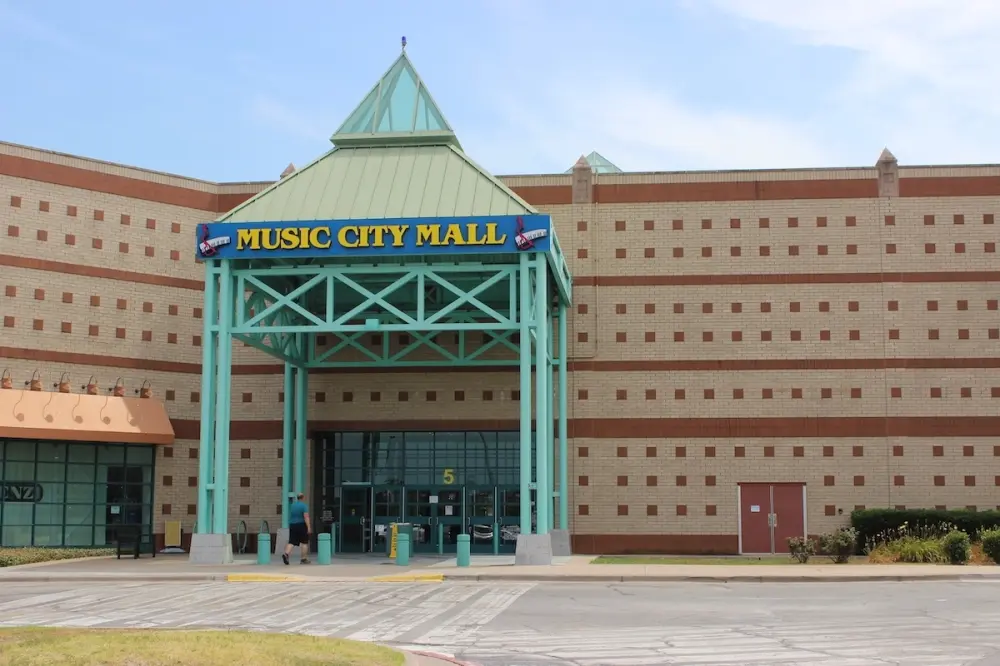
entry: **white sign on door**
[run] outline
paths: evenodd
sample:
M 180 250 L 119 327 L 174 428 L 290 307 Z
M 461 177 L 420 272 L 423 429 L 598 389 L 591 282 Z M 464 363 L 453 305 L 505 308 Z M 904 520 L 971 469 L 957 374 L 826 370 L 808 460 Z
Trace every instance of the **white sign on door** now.
M 751 513 L 759 513 L 760 511 L 760 506 L 758 505 L 751 505 L 750 508 Z

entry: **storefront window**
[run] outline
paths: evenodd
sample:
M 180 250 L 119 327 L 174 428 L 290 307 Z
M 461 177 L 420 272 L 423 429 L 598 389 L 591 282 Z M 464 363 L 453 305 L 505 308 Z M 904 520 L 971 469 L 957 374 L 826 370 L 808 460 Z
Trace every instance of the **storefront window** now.
M 105 444 L 18 440 L 0 441 L 0 546 L 100 546 L 113 544 L 118 529 L 125 525 L 140 530 L 144 542 L 151 547 L 154 449 L 147 445 Z

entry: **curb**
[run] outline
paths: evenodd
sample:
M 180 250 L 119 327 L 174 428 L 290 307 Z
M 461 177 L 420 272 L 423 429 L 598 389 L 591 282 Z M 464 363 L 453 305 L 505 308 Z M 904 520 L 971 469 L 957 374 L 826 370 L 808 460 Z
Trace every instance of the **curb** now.
M 365 582 L 376 582 L 380 583 L 385 582 L 418 582 L 439 583 L 445 580 L 444 574 L 399 574 L 397 575 L 388 575 L 366 578 Z
M 541 574 L 531 574 L 508 576 L 486 574 L 474 575 L 444 575 L 445 581 L 458 582 L 513 582 L 584 583 L 588 582 L 601 583 L 619 583 L 664 582 L 677 583 L 681 582 L 696 583 L 827 583 L 850 582 L 909 582 L 970 581 L 991 580 L 1000 582 L 1000 574 L 964 574 L 926 574 L 922 575 L 900 574 L 843 575 L 806 574 L 798 576 L 738 575 L 728 576 L 682 575 L 604 575 L 594 576 L 580 575 L 548 576 Z
M 458 666 L 480 666 L 474 662 L 460 661 L 453 656 L 447 654 L 428 651 L 399 648 L 393 648 L 403 653 L 405 658 L 405 666 L 415 666 L 419 664 L 436 663 Z
M 300 576 L 288 575 L 254 574 L 229 574 L 225 575 L 225 581 L 230 583 L 241 582 L 260 583 L 267 582 L 304 582 L 308 579 Z

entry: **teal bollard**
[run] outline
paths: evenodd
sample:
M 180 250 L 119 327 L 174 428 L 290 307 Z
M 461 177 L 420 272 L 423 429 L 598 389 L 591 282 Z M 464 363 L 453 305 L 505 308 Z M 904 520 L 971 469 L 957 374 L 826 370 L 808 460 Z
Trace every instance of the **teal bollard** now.
M 410 559 L 410 536 L 407 532 L 402 532 L 397 535 L 397 543 L 396 564 L 400 566 L 408 566 Z
M 437 552 L 440 556 L 444 551 L 444 525 L 439 523 L 437 526 Z
M 317 562 L 321 565 L 329 565 L 331 562 L 331 535 L 326 533 L 320 533 L 317 537 Z
M 470 535 L 466 534 L 460 534 L 457 538 L 457 567 L 466 567 L 470 566 L 471 552 L 471 546 Z
M 271 537 L 270 533 L 259 533 L 257 539 L 257 565 L 265 565 L 270 564 L 271 558 L 271 552 L 272 548 Z
M 500 534 L 501 527 L 499 523 L 493 523 L 492 546 L 494 556 L 499 554 Z

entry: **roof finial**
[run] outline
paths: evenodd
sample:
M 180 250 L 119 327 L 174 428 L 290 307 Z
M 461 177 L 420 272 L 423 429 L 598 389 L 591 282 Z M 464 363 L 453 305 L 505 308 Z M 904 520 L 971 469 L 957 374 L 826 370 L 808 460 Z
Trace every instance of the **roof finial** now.
M 407 45 L 407 40 L 405 36 L 402 36 L 401 41 L 401 48 L 404 53 Z

